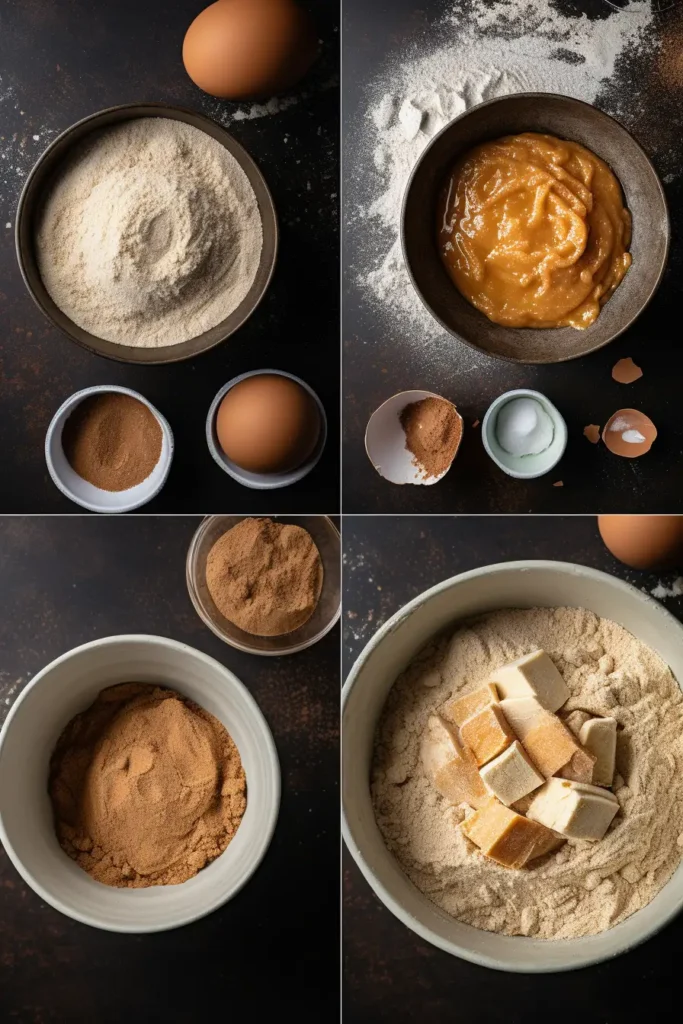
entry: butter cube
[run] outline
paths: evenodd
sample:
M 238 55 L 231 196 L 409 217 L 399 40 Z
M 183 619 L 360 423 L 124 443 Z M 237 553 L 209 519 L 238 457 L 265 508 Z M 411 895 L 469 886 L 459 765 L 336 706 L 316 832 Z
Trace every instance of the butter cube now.
M 568 764 L 581 748 L 577 739 L 555 714 L 545 711 L 534 720 L 526 732 L 522 741 L 527 753 L 540 772 L 547 778 L 557 774 L 564 766 Z
M 462 823 L 461 827 L 464 833 L 484 854 L 503 866 L 513 868 L 522 868 L 528 861 L 545 853 L 559 842 L 557 837 L 545 827 L 518 814 L 504 806 L 494 796 L 485 805 Z
M 596 758 L 584 748 L 582 747 L 575 752 L 570 760 L 557 774 L 563 778 L 583 783 L 590 783 L 594 782 L 594 769 L 596 762 Z
M 454 804 L 464 802 L 475 808 L 482 806 L 489 799 L 489 794 L 479 774 L 475 759 L 471 751 L 461 745 L 457 737 L 455 728 L 435 714 L 428 719 L 421 743 L 421 759 L 426 773 L 435 787 L 445 799 Z
M 546 710 L 553 712 L 559 709 L 570 696 L 570 692 L 561 675 L 548 655 L 543 650 L 538 650 L 494 671 L 489 680 L 496 685 L 500 698 L 535 697 Z
M 545 710 L 535 697 L 521 697 L 519 698 L 507 698 L 500 701 L 500 707 L 518 739 L 523 740 L 531 727 Z
M 498 704 L 491 704 L 466 721 L 461 728 L 462 741 L 473 753 L 478 766 L 485 764 L 504 750 L 514 740 L 515 736 Z
M 453 722 L 460 727 L 470 718 L 491 704 L 499 702 L 496 687 L 489 682 L 485 686 L 463 696 L 450 700 L 442 709 L 442 716 Z
M 544 825 L 548 828 L 569 838 L 597 841 L 602 838 L 620 807 L 615 796 L 610 792 L 595 786 L 558 778 L 550 778 L 537 793 L 527 812 L 528 818 Z
M 593 718 L 584 723 L 580 731 L 580 740 L 589 753 L 595 757 L 592 782 L 599 786 L 612 786 L 615 767 L 617 728 L 617 721 L 612 718 Z
M 544 784 L 545 779 L 536 769 L 520 743 L 516 739 L 506 750 L 480 769 L 480 774 L 489 790 L 504 804 L 509 806 Z

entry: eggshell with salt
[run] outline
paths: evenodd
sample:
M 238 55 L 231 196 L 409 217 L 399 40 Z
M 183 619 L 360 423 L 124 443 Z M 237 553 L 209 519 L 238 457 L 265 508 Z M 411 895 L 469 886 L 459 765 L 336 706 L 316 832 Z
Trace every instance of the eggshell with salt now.
M 628 458 L 636 458 L 648 452 L 657 436 L 657 430 L 653 422 L 644 414 L 638 410 L 630 409 L 622 409 L 614 413 L 607 423 L 602 434 L 603 441 L 611 452 L 617 455 Z

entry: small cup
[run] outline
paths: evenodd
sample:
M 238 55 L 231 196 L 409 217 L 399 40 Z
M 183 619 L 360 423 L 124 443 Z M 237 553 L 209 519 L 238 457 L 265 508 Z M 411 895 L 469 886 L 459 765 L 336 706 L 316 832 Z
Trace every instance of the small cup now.
M 92 512 L 105 513 L 123 513 L 131 511 L 147 503 L 159 493 L 167 479 L 173 457 L 174 445 L 173 435 L 169 423 L 153 405 L 142 395 L 128 388 L 112 385 L 105 385 L 87 388 L 75 393 L 62 404 L 52 419 L 46 435 L 45 454 L 48 469 L 53 482 L 66 497 Z M 144 404 L 154 415 L 162 431 L 162 447 L 159 459 L 149 476 L 135 487 L 116 492 L 106 491 L 86 481 L 76 473 L 67 460 L 62 444 L 62 432 L 67 419 L 82 401 L 92 395 L 113 392 L 126 394 Z
M 212 402 L 208 412 L 206 423 L 206 440 L 211 455 L 220 468 L 240 484 L 253 489 L 266 490 L 286 487 L 299 481 L 309 474 L 318 462 L 325 447 L 327 436 L 327 422 L 324 408 L 318 396 L 306 382 L 290 373 L 272 369 L 262 369 L 241 374 L 230 381 L 220 389 Z M 278 375 L 289 378 L 303 387 L 314 399 L 320 415 L 320 434 L 315 448 L 310 456 L 293 471 L 262 474 L 244 470 L 226 456 L 219 444 L 216 431 L 216 420 L 218 409 L 227 392 L 237 384 L 246 379 L 257 375 Z
M 544 475 L 553 469 L 563 456 L 567 442 L 567 428 L 563 417 L 554 405 L 541 393 L 526 389 L 516 389 L 503 394 L 494 401 L 486 412 L 482 425 L 482 438 L 485 449 L 493 461 L 509 476 L 519 479 L 533 479 Z M 529 398 L 537 401 L 552 420 L 554 429 L 553 439 L 549 447 L 539 454 L 520 456 L 512 455 L 503 449 L 498 442 L 496 435 L 497 416 L 504 405 L 516 398 Z
M 378 474 L 391 483 L 400 484 L 433 485 L 441 480 L 449 470 L 457 454 L 457 449 L 447 467 L 438 475 L 426 477 L 421 467 L 417 465 L 413 454 L 406 446 L 406 435 L 400 420 L 401 414 L 407 406 L 428 398 L 436 398 L 442 401 L 449 401 L 432 392 L 421 390 L 412 390 L 395 394 L 375 410 L 368 423 L 365 436 L 365 446 L 367 455 Z M 454 405 L 453 407 L 460 420 L 461 429 L 465 426 Z M 458 444 L 459 449 L 463 434 Z

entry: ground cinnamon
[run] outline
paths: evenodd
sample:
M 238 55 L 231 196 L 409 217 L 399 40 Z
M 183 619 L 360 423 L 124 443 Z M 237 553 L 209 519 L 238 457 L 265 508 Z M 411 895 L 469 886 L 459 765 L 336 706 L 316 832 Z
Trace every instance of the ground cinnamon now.
M 62 444 L 67 460 L 76 473 L 88 482 L 104 490 L 114 492 L 126 490 L 140 483 L 148 477 L 158 462 L 162 447 L 162 430 L 155 416 L 145 404 L 129 395 L 119 392 L 105 392 L 87 396 L 67 419 L 62 432 Z
M 274 522 L 266 518 L 261 519 L 247 518 L 228 531 L 212 546 L 207 558 L 206 581 L 209 592 L 220 612 L 230 621 L 248 633 L 261 636 L 274 636 L 288 633 L 298 628 L 311 617 L 319 600 L 323 579 L 323 568 L 319 552 L 309 532 L 298 526 Z
M 458 449 L 462 435 L 462 422 L 453 405 L 445 400 L 433 396 L 405 406 L 400 416 L 400 421 L 406 436 L 405 446 L 414 456 L 413 463 L 421 469 L 425 477 L 436 477 L 448 469 Z
M 180 883 L 190 878 L 223 852 L 235 834 L 246 808 L 246 783 L 239 752 L 224 726 L 201 707 L 172 690 L 150 684 L 126 683 L 105 688 L 89 708 L 71 720 L 60 736 L 51 759 L 49 787 L 58 838 L 64 851 L 97 881 L 113 886 L 135 888 Z

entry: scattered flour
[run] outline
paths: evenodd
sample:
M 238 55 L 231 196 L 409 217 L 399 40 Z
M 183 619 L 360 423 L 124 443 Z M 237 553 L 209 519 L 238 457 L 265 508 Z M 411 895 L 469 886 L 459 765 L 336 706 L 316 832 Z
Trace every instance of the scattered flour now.
M 627 12 L 592 21 L 584 14 L 565 16 L 557 11 L 550 0 L 475 0 L 466 6 L 455 2 L 438 30 L 439 44 L 430 52 L 402 51 L 382 70 L 370 88 L 368 109 L 359 129 L 347 140 L 347 166 L 355 168 L 347 181 L 346 207 L 348 227 L 360 241 L 354 269 L 357 281 L 380 311 L 412 329 L 419 343 L 444 333 L 422 306 L 411 284 L 403 261 L 398 233 L 403 193 L 412 168 L 429 140 L 449 121 L 480 102 L 511 93 L 526 91 L 555 92 L 594 102 L 621 60 L 627 60 L 634 50 L 655 46 L 651 3 L 632 0 Z M 601 104 L 608 112 L 619 113 L 607 104 Z
M 575 938 L 609 929 L 650 902 L 669 879 L 683 856 L 683 694 L 662 658 L 620 626 L 581 608 L 500 610 L 459 628 L 451 638 L 437 640 L 419 655 L 392 687 L 378 726 L 371 789 L 377 821 L 387 844 L 412 882 L 438 906 L 458 919 L 484 930 L 549 939 Z M 487 679 L 491 669 L 538 648 L 548 651 L 572 692 L 560 715 L 582 712 L 613 717 L 618 721 L 617 770 L 613 787 L 621 808 L 605 837 L 597 843 L 569 840 L 561 849 L 518 871 L 506 869 L 483 857 L 456 827 L 467 813 L 464 805 L 451 806 L 432 788 L 419 763 L 419 741 L 428 717 L 455 693 L 473 689 Z
M 661 600 L 666 598 L 683 596 L 683 577 L 677 577 L 669 588 L 659 580 L 657 586 L 651 590 L 651 594 L 657 599 Z

